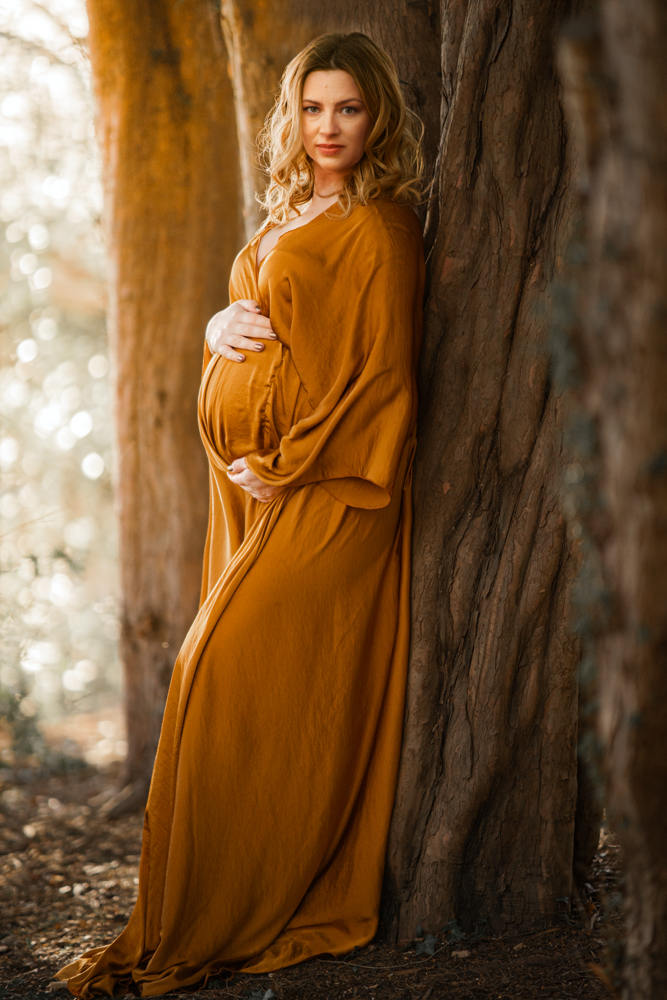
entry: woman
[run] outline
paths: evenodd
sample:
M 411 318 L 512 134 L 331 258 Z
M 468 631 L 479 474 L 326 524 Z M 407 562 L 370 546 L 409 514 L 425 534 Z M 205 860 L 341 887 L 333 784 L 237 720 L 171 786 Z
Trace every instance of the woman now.
M 160 995 L 225 969 L 265 973 L 321 953 L 341 954 L 369 942 L 376 932 L 387 836 L 399 760 L 409 632 L 410 465 L 414 447 L 416 399 L 414 381 L 423 289 L 421 228 L 410 204 L 418 199 L 421 162 L 416 120 L 406 111 L 391 61 L 365 35 L 323 35 L 289 64 L 264 137 L 271 179 L 265 199 L 268 221 L 235 260 L 231 278 L 231 306 L 209 322 L 198 418 L 211 469 L 211 503 L 201 607 L 175 664 L 146 812 L 138 899 L 128 925 L 111 946 L 89 952 L 59 973 L 77 996 L 111 995 L 116 984 L 131 984 L 141 996 Z

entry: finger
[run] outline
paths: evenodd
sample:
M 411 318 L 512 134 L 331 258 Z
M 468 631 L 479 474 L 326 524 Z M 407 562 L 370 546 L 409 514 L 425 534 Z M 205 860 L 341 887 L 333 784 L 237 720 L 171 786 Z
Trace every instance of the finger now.
M 245 360 L 245 356 L 239 353 L 232 348 L 226 345 L 221 345 L 215 348 L 215 353 L 217 353 L 231 361 L 238 362 L 242 362 Z
M 246 300 L 242 299 L 240 300 L 236 300 L 235 305 L 240 305 L 244 310 L 252 312 L 261 312 L 261 307 L 257 301 L 253 300 Z
M 245 457 L 241 457 L 232 461 L 232 462 L 228 467 L 228 471 L 232 474 L 237 476 L 248 469 Z
M 256 335 L 260 336 L 259 331 L 266 331 L 275 337 L 275 332 L 272 327 L 269 317 L 248 312 L 244 312 L 239 315 L 237 321 L 239 325 L 252 327 L 254 336 L 254 330 L 258 331 Z
M 236 335 L 247 337 L 267 339 L 276 339 L 276 335 L 271 326 L 261 326 L 242 324 L 239 322 L 238 326 L 234 326 Z
M 253 485 L 250 485 L 241 481 L 230 476 L 230 480 L 236 485 L 242 489 L 250 495 L 257 499 L 258 495 L 255 491 L 257 486 Z
M 263 343 L 250 340 L 249 337 L 240 335 L 230 335 L 227 340 L 228 345 L 244 350 L 250 350 L 259 351 L 264 350 L 265 345 Z
M 231 481 L 235 484 L 249 491 L 257 488 L 257 483 L 248 471 L 244 470 L 242 472 L 236 473 L 228 472 L 228 475 Z
M 235 318 L 235 321 L 242 324 L 262 326 L 270 326 L 270 321 L 269 317 L 261 313 L 250 311 L 244 311 L 238 313 Z
M 246 490 L 248 489 L 248 485 L 243 482 L 241 478 L 241 474 L 235 474 L 228 471 L 227 474 L 229 479 L 233 484 L 238 486 Z

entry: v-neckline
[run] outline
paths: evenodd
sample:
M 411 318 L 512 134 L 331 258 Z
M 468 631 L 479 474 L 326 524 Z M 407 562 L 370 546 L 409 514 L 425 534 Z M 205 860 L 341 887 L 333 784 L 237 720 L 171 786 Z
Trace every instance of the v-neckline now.
M 257 256 L 262 237 L 265 233 L 258 234 L 258 238 L 254 252 L 255 274 L 258 278 L 261 267 L 264 262 L 276 249 L 280 241 L 286 236 L 304 229 L 313 224 L 323 216 L 325 216 L 330 209 L 325 209 L 308 222 L 287 231 L 281 234 L 273 247 L 264 255 L 260 261 L 257 260 Z M 270 226 L 271 229 L 276 228 L 276 226 Z M 336 203 L 330 207 L 334 208 Z

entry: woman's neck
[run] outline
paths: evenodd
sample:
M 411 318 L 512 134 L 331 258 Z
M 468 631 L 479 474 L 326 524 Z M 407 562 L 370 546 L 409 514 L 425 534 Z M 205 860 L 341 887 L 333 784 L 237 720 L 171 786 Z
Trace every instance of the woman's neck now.
M 344 183 L 346 175 L 334 172 L 324 171 L 320 168 L 318 164 L 314 164 L 314 188 L 312 202 L 314 208 L 322 207 L 323 208 L 329 203 L 333 203 L 338 197 Z

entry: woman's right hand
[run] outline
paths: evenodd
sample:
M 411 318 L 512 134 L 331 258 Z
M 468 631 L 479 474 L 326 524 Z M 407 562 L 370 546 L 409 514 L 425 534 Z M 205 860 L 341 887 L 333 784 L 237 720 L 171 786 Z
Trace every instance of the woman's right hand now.
M 217 353 L 232 361 L 241 362 L 246 359 L 238 350 L 260 351 L 264 349 L 263 339 L 275 340 L 276 335 L 271 326 L 269 318 L 261 314 L 261 308 L 255 300 L 238 300 L 225 309 L 215 314 L 209 321 L 206 331 L 206 340 L 212 352 Z

